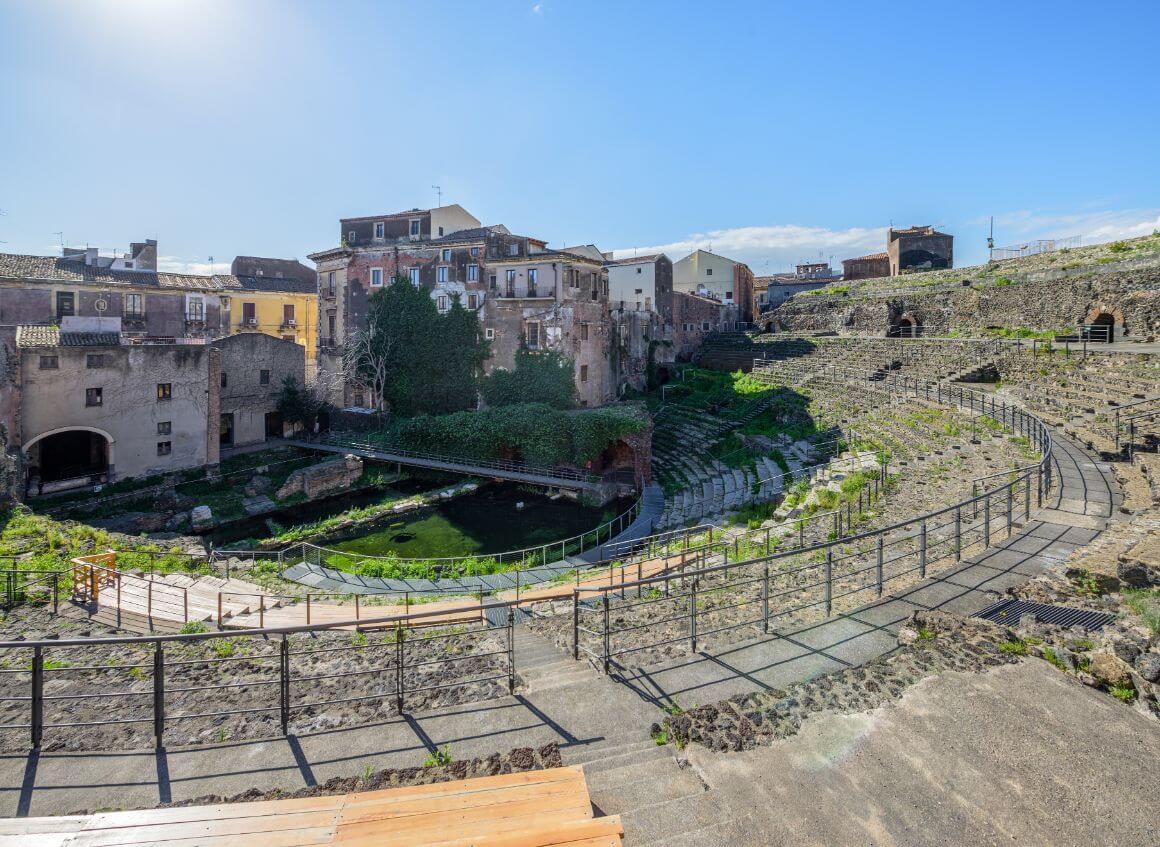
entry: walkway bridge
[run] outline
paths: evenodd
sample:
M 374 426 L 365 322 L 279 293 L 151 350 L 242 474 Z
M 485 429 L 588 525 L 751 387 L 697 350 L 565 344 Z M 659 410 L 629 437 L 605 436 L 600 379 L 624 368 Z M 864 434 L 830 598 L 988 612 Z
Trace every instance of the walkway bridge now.
M 333 436 L 317 440 L 286 440 L 286 444 L 302 448 L 344 454 L 350 454 L 379 461 L 454 473 L 498 479 L 599 494 L 606 485 L 601 477 L 565 468 L 548 468 L 507 461 L 491 461 L 413 451 L 353 438 Z

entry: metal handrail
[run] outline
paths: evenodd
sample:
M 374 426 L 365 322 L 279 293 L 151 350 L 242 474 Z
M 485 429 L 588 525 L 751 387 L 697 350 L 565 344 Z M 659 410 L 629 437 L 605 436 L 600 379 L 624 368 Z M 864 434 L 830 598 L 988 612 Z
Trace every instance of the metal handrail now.
M 410 450 L 386 444 L 336 436 L 329 436 L 319 439 L 318 443 L 339 447 L 348 447 L 408 458 L 432 461 L 466 467 L 478 467 L 579 482 L 595 483 L 600 481 L 600 477 L 575 470 L 534 466 L 516 462 L 480 459 Z

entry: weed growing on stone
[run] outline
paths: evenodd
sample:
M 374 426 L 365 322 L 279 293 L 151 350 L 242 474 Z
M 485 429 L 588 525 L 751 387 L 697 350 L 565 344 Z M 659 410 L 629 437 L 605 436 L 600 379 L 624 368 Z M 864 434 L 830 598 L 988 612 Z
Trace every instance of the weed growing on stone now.
M 1017 640 L 1015 641 L 1007 641 L 1000 644 L 999 648 L 1002 653 L 1010 655 L 1025 656 L 1028 652 L 1026 643 L 1022 641 Z
M 362 631 L 357 631 L 352 637 L 352 645 L 356 647 L 365 647 L 369 642 L 367 634 Z
M 232 639 L 224 638 L 222 639 L 215 639 L 213 642 L 213 649 L 218 658 L 230 658 L 236 653 L 236 645 Z
M 1068 670 L 1067 666 L 1058 655 L 1053 648 L 1047 646 L 1044 650 L 1044 659 L 1060 670 L 1064 671 Z
M 182 626 L 179 631 L 180 634 L 197 634 L 206 632 L 207 629 L 204 623 L 200 621 L 189 621 Z
M 1150 588 L 1152 589 L 1128 589 L 1123 592 L 1123 603 L 1133 613 L 1141 617 L 1145 625 L 1154 636 L 1160 634 L 1160 589 Z
M 441 748 L 438 747 L 430 753 L 423 763 L 423 767 L 429 767 L 446 766 L 451 764 L 453 760 L 450 745 L 446 745 Z
M 1131 684 L 1126 685 L 1114 685 L 1109 687 L 1108 690 L 1111 695 L 1122 702 L 1129 703 L 1136 699 L 1137 693 L 1135 689 Z

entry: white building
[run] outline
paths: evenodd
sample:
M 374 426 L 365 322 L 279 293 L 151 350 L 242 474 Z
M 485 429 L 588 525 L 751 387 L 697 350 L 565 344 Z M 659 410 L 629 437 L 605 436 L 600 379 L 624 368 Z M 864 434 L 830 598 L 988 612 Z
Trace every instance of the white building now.
M 673 285 L 675 290 L 703 296 L 707 295 L 724 303 L 734 304 L 734 269 L 737 263 L 732 260 L 705 250 L 699 249 L 673 264 Z
M 658 306 L 672 289 L 673 263 L 662 253 L 606 261 L 605 265 L 608 271 L 610 308 L 616 310 L 658 312 Z

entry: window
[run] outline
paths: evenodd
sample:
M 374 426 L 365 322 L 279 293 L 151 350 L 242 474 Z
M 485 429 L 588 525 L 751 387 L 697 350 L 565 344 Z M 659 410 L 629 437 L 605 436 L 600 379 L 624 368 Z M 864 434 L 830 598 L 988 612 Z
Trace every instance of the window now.
M 468 308 L 474 310 L 478 309 L 479 299 L 477 294 L 472 293 L 468 295 Z
M 706 276 L 712 276 L 713 272 L 713 268 L 707 268 L 706 271 Z
M 270 371 L 267 369 L 260 369 L 260 385 L 267 386 L 270 384 Z
M 505 271 L 505 278 L 506 282 L 510 284 L 514 283 L 516 276 L 516 272 L 513 268 Z
M 130 293 L 125 295 L 125 305 L 124 312 L 127 317 L 141 317 L 143 314 L 143 299 L 141 294 Z
M 292 333 L 288 335 L 282 335 L 281 337 L 283 341 L 296 342 L 296 337 Z
M 228 382 L 227 373 L 223 370 L 220 375 L 220 387 L 224 388 L 228 387 Z
M 437 309 L 442 312 L 447 310 L 447 298 L 444 294 L 437 297 Z
M 479 277 L 479 268 L 477 264 L 469 264 L 467 267 L 467 281 L 477 281 Z
M 638 267 L 636 269 L 636 273 L 639 274 L 643 273 L 642 272 L 642 268 Z
M 385 235 L 385 222 L 376 222 L 374 226 L 374 237 L 377 239 L 383 239 Z
M 587 382 L 588 378 L 588 365 L 582 364 L 580 367 L 580 376 L 581 382 Z
M 646 296 L 644 301 L 645 305 L 645 311 L 652 311 L 651 297 Z
M 57 355 L 41 355 L 39 361 L 39 369 L 59 369 L 59 360 Z
M 497 277 L 494 273 L 489 276 L 489 288 L 494 291 L 497 287 Z
M 420 268 L 417 266 L 413 266 L 409 268 L 409 280 L 413 286 L 418 287 L 420 282 Z
M 251 302 L 244 302 L 242 305 L 243 323 L 250 326 L 256 325 L 256 304 Z
M 135 264 L 131 261 L 126 261 L 123 266 L 127 269 L 133 269 L 134 265 Z
M 95 388 L 86 388 L 86 407 L 98 407 L 103 405 L 103 389 L 99 387 Z
M 540 326 L 539 322 L 529 322 L 527 325 L 527 344 L 530 349 L 536 349 L 539 345 L 539 334 Z
M 519 256 L 519 243 L 513 243 L 508 246 L 508 256 Z
M 103 354 L 87 354 L 86 359 L 86 368 L 91 369 L 97 369 L 106 367 L 106 356 Z
M 67 316 L 71 316 L 75 314 L 75 292 L 58 292 L 56 296 L 56 312 L 58 319 Z
M 484 333 L 485 339 L 489 340 L 493 340 L 495 337 L 495 329 L 490 327 L 484 329 Z
M 332 314 L 328 316 L 328 337 L 333 344 L 336 329 L 336 316 Z
M 355 230 L 348 231 L 347 244 L 354 244 L 357 240 L 357 236 Z
M 437 281 L 440 283 L 446 283 L 448 280 L 448 268 L 449 267 L 442 265 L 437 268 Z
M 370 274 L 371 272 L 370 286 L 381 286 L 383 282 L 383 270 L 380 268 L 372 268 Z
M 579 272 L 573 268 L 569 268 L 566 272 L 570 288 L 579 288 Z
M 581 323 L 580 328 L 580 338 L 583 342 L 589 340 L 589 323 Z
M 172 441 L 163 441 L 161 442 L 157 442 L 157 456 L 163 456 L 170 455 L 172 448 Z
M 529 286 L 534 287 L 538 280 L 538 269 L 534 268 L 528 269 L 528 278 Z
M 443 237 L 444 233 L 444 229 L 441 225 L 439 228 L 438 226 L 438 235 Z
M 292 326 L 296 324 L 295 308 L 294 304 L 283 304 L 283 325 Z
M 200 321 L 204 320 L 204 300 L 199 297 L 191 297 L 187 302 L 187 320 L 196 321 Z
M 172 383 L 157 383 L 157 401 L 167 401 L 172 399 Z
M 702 331 L 708 332 L 710 329 L 710 322 L 708 321 L 703 321 L 702 324 Z
M 479 253 L 479 247 L 470 247 L 470 256 L 473 258 L 477 258 Z
M 635 294 L 640 295 L 643 293 L 643 289 L 639 288 L 635 289 Z
M 441 252 L 441 261 L 446 262 L 451 262 L 451 249 L 443 249 Z
M 731 302 L 733 299 L 733 292 L 731 291 L 726 291 L 725 294 L 725 300 Z
M 170 421 L 162 421 L 157 423 L 157 435 L 169 435 L 172 431 L 172 425 Z
M 412 219 L 410 222 L 410 236 L 413 238 L 418 238 L 421 233 L 421 221 L 418 219 Z
M 328 295 L 332 297 L 335 296 L 336 290 L 336 273 L 332 271 L 327 274 Z

